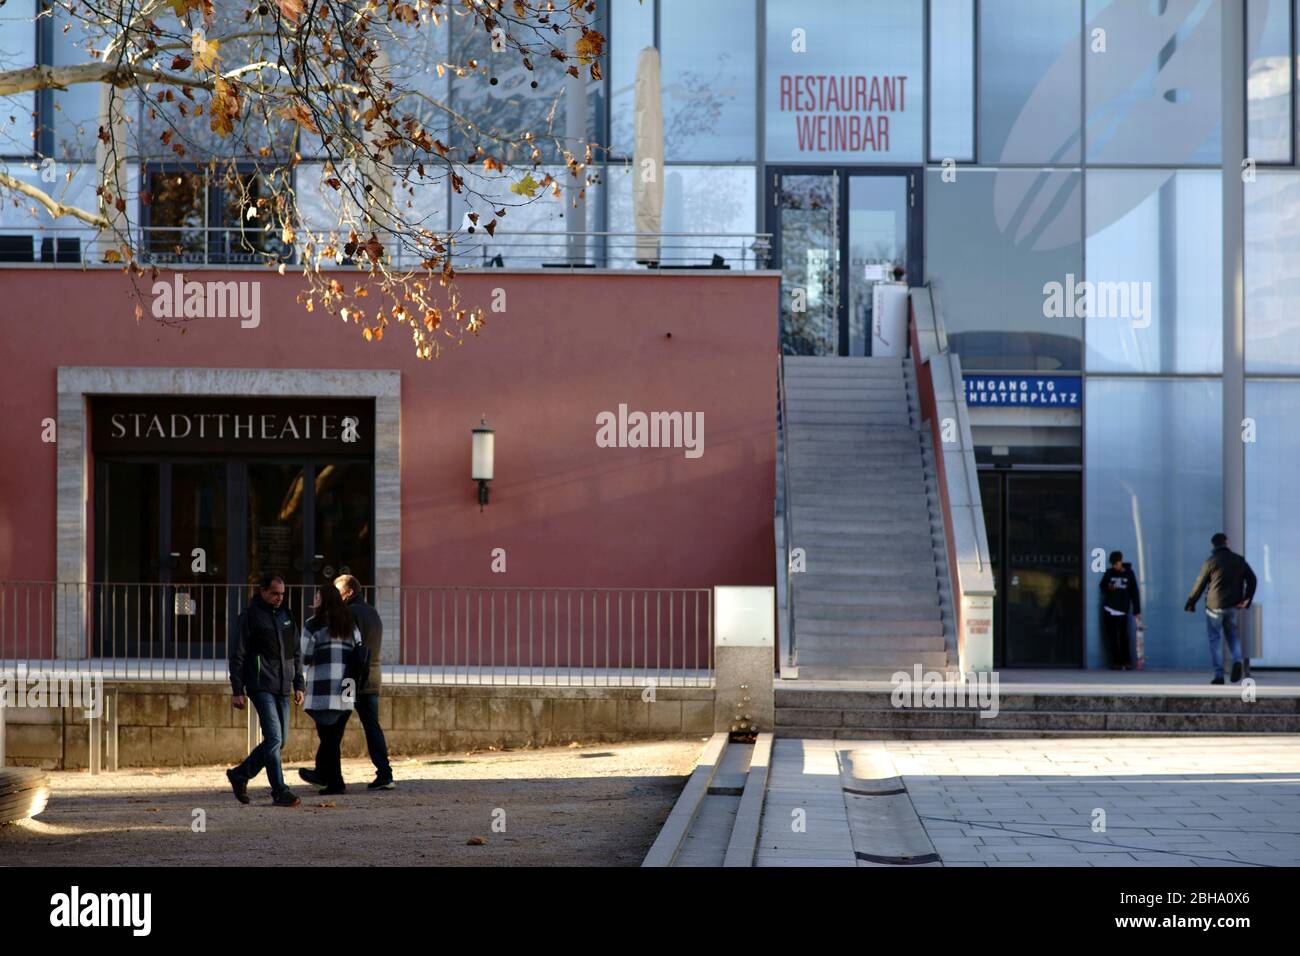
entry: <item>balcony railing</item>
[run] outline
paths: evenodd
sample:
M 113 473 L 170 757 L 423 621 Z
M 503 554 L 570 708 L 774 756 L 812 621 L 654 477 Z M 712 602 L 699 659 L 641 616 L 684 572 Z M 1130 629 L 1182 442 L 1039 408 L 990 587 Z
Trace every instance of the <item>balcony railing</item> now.
M 458 236 L 453 264 L 457 269 L 623 269 L 657 271 L 702 270 L 750 271 L 768 268 L 771 252 L 771 233 L 654 233 L 616 232 L 496 231 L 493 236 L 482 231 Z M 291 266 L 302 261 L 305 243 L 283 244 L 277 234 L 234 227 L 156 226 L 135 228 L 133 246 L 141 264 L 188 268 L 223 268 L 285 262 Z M 34 226 L 30 229 L 6 228 L 0 231 L 0 266 L 30 266 L 39 264 L 56 268 L 121 268 L 120 262 L 108 262 L 94 229 L 82 226 Z M 394 241 L 387 246 L 388 265 L 397 270 L 414 270 L 425 256 L 416 250 Z M 341 254 L 322 265 L 328 268 L 353 269 L 357 266 Z
M 713 600 L 709 588 L 532 588 L 403 586 L 366 588 L 365 599 L 377 609 L 384 626 L 384 647 L 399 649 L 399 662 L 384 663 L 384 682 L 604 686 L 709 686 L 713 673 Z M 227 681 L 233 627 L 255 591 L 242 584 L 0 582 L 0 674 L 25 669 L 92 671 L 112 680 Z M 300 630 L 309 613 L 315 586 L 288 586 L 283 604 Z

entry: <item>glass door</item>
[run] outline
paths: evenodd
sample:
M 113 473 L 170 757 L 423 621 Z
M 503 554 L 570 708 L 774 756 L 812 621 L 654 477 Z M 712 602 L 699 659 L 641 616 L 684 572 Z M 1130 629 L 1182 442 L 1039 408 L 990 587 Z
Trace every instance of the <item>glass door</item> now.
M 833 168 L 789 168 L 777 169 L 770 174 L 768 208 L 771 212 L 774 254 L 782 274 L 781 307 L 781 345 L 784 354 L 865 356 L 870 354 L 878 283 L 892 283 L 902 287 L 921 278 L 921 207 L 919 199 L 920 176 L 916 170 L 887 167 Z M 902 300 L 896 295 L 883 301 L 898 309 Z

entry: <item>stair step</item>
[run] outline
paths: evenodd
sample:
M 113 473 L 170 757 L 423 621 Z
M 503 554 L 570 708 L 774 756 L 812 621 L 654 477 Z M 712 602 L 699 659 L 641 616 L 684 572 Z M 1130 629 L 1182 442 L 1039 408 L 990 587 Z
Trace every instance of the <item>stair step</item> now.
M 932 619 L 891 621 L 862 619 L 852 620 L 839 620 L 832 618 L 802 617 L 800 607 L 796 599 L 796 640 L 806 635 L 859 635 L 864 637 L 925 636 L 943 637 L 943 624 L 937 615 Z
M 941 620 L 941 610 L 937 602 L 930 604 L 918 602 L 906 605 L 902 604 L 868 608 L 844 604 L 811 603 L 800 600 L 796 591 L 795 612 L 796 621 L 831 621 L 917 624 Z
M 796 587 L 796 603 L 803 606 L 815 605 L 825 607 L 831 606 L 860 609 L 866 616 L 873 616 L 874 611 L 889 609 L 907 609 L 940 605 L 937 585 L 932 581 L 928 588 L 903 591 L 883 590 L 880 586 L 858 589 L 817 587 L 801 581 Z

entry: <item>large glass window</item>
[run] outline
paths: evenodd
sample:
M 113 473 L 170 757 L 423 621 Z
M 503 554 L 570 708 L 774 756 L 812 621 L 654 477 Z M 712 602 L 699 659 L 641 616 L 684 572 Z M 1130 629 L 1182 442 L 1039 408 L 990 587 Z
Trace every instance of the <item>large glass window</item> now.
M 1257 600 L 1263 608 L 1264 636 L 1264 657 L 1257 662 L 1264 666 L 1300 667 L 1300 632 L 1292 625 L 1300 613 L 1300 591 L 1294 584 L 1300 577 L 1300 537 L 1296 533 L 1296 516 L 1300 514 L 1300 484 L 1293 479 L 1300 469 L 1300 433 L 1294 423 L 1296 409 L 1300 406 L 1300 382 L 1254 381 L 1246 385 L 1246 413 L 1256 424 L 1255 442 L 1246 442 L 1246 555 L 1258 577 Z
M 1079 0 L 980 0 L 979 161 L 986 163 L 1077 163 L 1080 159 L 1081 57 Z
M 746 257 L 752 262 L 754 253 L 751 249 L 756 216 L 756 172 L 753 166 L 686 166 L 670 165 L 665 168 L 662 232 L 695 234 L 691 236 L 664 238 L 662 246 L 663 262 L 674 264 L 706 264 L 717 253 L 736 269 L 736 262 Z M 634 233 L 631 169 L 627 164 L 608 169 L 610 232 Z M 610 250 L 609 267 L 631 267 L 635 250 L 623 239 L 618 247 Z M 725 233 L 747 234 L 742 237 L 726 238 Z
M 756 77 L 756 0 L 659 0 L 665 161 L 751 162 L 755 157 Z
M 921 160 L 924 105 L 924 4 L 919 0 L 859 0 L 851 4 L 829 0 L 767 0 L 765 99 L 766 156 L 769 162 L 916 162 Z
M 1148 667 L 1201 670 L 1208 662 L 1204 615 L 1188 615 L 1182 607 L 1222 520 L 1221 437 L 1222 387 L 1214 380 L 1108 379 L 1090 376 L 1086 384 L 1086 519 L 1085 548 L 1089 571 L 1084 581 L 1089 667 L 1108 664 L 1100 635 L 1099 585 L 1102 572 L 1093 571 L 1095 552 L 1122 551 L 1139 579 Z
M 1218 163 L 1220 154 L 1221 44 L 1219 0 L 1188 0 L 1160 3 L 1132 2 L 1128 0 L 1088 0 L 1087 70 L 1088 160 L 1094 163 L 1136 163 L 1147 164 Z
M 1053 312 L 1048 298 L 1052 282 L 1064 286 L 1083 274 L 1081 174 L 1066 170 L 959 170 L 952 181 L 945 181 L 944 170 L 930 169 L 926 184 L 926 274 L 938 291 L 950 339 L 967 369 L 1060 370 L 1080 370 L 1082 321 L 1070 311 Z
M 1245 184 L 1245 322 L 1247 371 L 1251 373 L 1300 373 L 1300 175 L 1293 172 L 1261 171 L 1254 182 Z
M 62 160 L 94 162 L 100 111 L 100 99 L 104 86 L 96 83 L 71 84 L 66 90 L 52 90 L 54 156 Z M 85 20 L 68 16 L 62 7 L 56 7 L 53 26 L 53 65 L 70 66 L 93 62 L 92 52 L 97 34 L 88 29 Z M 124 90 L 117 90 L 116 95 L 120 97 L 128 96 Z
M 1291 163 L 1293 120 L 1293 78 L 1291 0 L 1246 0 L 1248 49 L 1247 56 L 1247 108 L 1248 130 L 1247 155 L 1259 163 Z
M 34 0 L 13 0 L 0 9 L 0 72 L 33 66 L 36 56 L 36 26 L 33 19 Z M 34 91 L 0 98 L 0 156 L 29 156 L 37 151 L 33 137 L 35 127 L 36 97 Z
M 610 95 L 610 147 L 612 156 L 622 158 L 631 157 L 634 151 L 634 121 L 636 68 L 640 52 L 645 48 L 654 46 L 655 1 L 649 0 L 610 0 L 609 71 Z
M 1091 371 L 1166 373 L 1216 373 L 1222 370 L 1221 223 L 1221 175 L 1216 171 L 1092 171 L 1087 172 L 1087 275 L 1091 306 L 1086 322 L 1087 368 Z
M 974 58 L 975 35 L 974 0 L 930 0 L 929 50 L 930 82 L 929 159 L 935 162 L 951 159 L 958 162 L 975 160 L 975 91 Z

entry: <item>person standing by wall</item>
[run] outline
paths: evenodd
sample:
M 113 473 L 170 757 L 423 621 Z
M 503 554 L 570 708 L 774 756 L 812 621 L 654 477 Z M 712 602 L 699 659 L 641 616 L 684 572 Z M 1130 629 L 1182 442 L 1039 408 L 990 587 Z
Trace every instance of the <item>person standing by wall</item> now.
M 1242 656 L 1237 627 L 1237 610 L 1249 607 L 1256 591 L 1257 578 L 1244 557 L 1230 550 L 1227 536 L 1221 532 L 1212 537 L 1213 552 L 1204 562 L 1185 607 L 1186 612 L 1194 613 L 1201 594 L 1206 591 L 1207 630 L 1210 656 L 1214 675 L 1211 684 L 1224 684 L 1223 657 L 1219 639 L 1225 636 L 1232 658 L 1231 682 L 1239 682 L 1242 674 Z
M 1104 635 L 1110 653 L 1112 669 L 1128 670 L 1132 663 L 1129 651 L 1129 635 L 1128 616 L 1131 611 L 1140 623 L 1141 619 L 1141 605 L 1137 580 L 1132 570 L 1124 565 L 1122 552 L 1117 550 L 1110 553 L 1110 566 L 1104 574 L 1100 584 L 1102 604 Z
M 285 785 L 281 763 L 281 752 L 289 730 L 290 696 L 295 704 L 301 704 L 304 696 L 304 678 L 298 637 L 292 615 L 282 606 L 286 591 L 284 579 L 274 572 L 261 576 L 258 591 L 236 621 L 229 660 L 233 707 L 242 711 L 251 697 L 260 721 L 262 740 L 240 765 L 225 772 L 237 800 L 248 804 L 247 783 L 265 767 L 275 806 L 296 807 L 302 802 Z
M 346 792 L 341 767 L 341 746 L 347 723 L 356 702 L 356 687 L 347 687 L 348 657 L 354 645 L 361 643 L 361 637 L 352 615 L 336 588 L 326 583 L 318 589 L 313 607 L 313 616 L 304 627 L 302 655 L 308 665 L 304 708 L 315 722 L 319 741 L 314 775 L 321 786 L 320 795 L 332 795 Z

